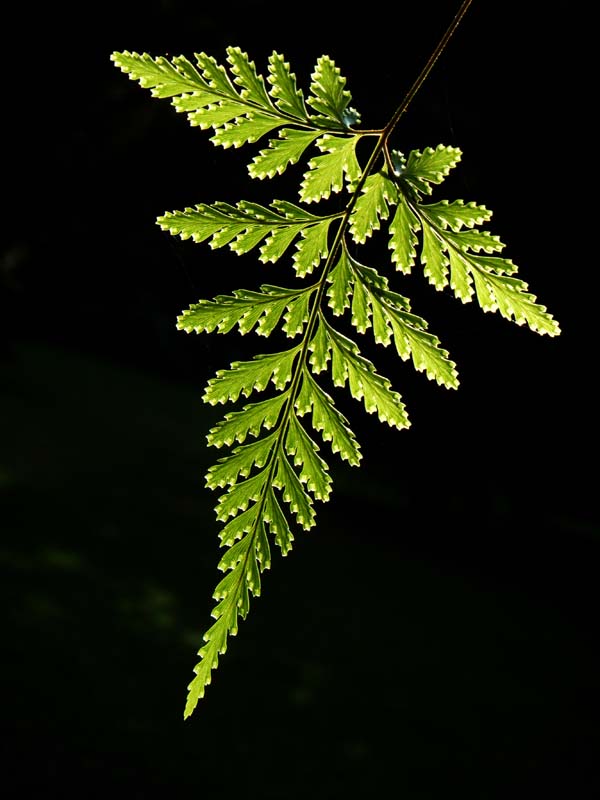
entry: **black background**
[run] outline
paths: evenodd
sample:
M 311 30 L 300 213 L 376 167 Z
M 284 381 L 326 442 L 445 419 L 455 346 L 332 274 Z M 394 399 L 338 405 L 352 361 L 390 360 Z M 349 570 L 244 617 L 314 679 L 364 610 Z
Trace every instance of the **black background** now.
M 188 336 L 175 330 L 176 315 L 199 297 L 292 280 L 289 267 L 173 239 L 153 224 L 158 214 L 204 201 L 292 197 L 302 172 L 293 170 L 270 182 L 251 182 L 245 172 L 252 147 L 230 152 L 216 148 L 165 101 L 155 100 L 109 62 L 114 49 L 173 55 L 204 51 L 223 62 L 227 45 L 240 45 L 264 72 L 271 51 L 283 52 L 305 90 L 317 56 L 329 54 L 340 68 L 366 127 L 385 125 L 457 10 L 458 2 L 380 5 L 232 3 L 217 5 L 168 1 L 103 5 L 80 12 L 53 7 L 14 17 L 6 43 L 4 239 L 1 264 L 2 386 L 2 538 L 7 785 L 15 798 L 32 789 L 57 797 L 164 794 L 262 798 L 399 797 L 414 798 L 598 797 L 598 675 L 597 618 L 599 549 L 595 461 L 597 445 L 592 332 L 597 284 L 593 226 L 583 190 L 588 164 L 585 32 L 589 24 L 574 3 L 560 13 L 528 16 L 523 2 L 475 2 L 398 129 L 394 146 L 403 151 L 442 143 L 460 147 L 464 158 L 435 196 L 476 201 L 494 210 L 491 231 L 500 235 L 530 288 L 560 321 L 561 337 L 541 337 L 430 288 L 421 276 L 389 276 L 431 325 L 458 364 L 462 384 L 456 393 L 443 390 L 386 351 L 370 353 L 407 403 L 413 427 L 400 433 L 383 427 L 356 403 L 339 397 L 363 446 L 363 465 L 355 471 L 329 458 L 335 483 L 331 502 L 318 508 L 317 529 L 299 534 L 290 557 L 275 562 L 195 715 L 184 724 L 181 713 L 196 652 L 209 619 L 218 553 L 214 500 L 201 478 L 217 454 L 206 449 L 204 435 L 222 412 L 202 405 L 202 389 L 215 370 L 270 344 L 254 337 Z M 384 245 L 365 248 L 383 272 L 390 262 Z

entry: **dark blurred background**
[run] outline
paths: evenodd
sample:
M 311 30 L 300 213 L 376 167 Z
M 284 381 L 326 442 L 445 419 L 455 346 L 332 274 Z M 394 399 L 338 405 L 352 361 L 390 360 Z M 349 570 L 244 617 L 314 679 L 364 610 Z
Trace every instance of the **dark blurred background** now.
M 559 320 L 563 334 L 550 340 L 432 290 L 421 276 L 390 275 L 395 289 L 408 294 L 458 363 L 462 385 L 456 393 L 442 389 L 380 347 L 370 353 L 408 405 L 412 429 L 392 432 L 340 393 L 365 455 L 358 471 L 328 457 L 335 482 L 332 500 L 318 508 L 318 528 L 297 535 L 294 551 L 264 576 L 263 589 L 191 720 L 182 721 L 186 689 L 210 612 L 219 554 L 213 495 L 203 486 L 203 474 L 221 453 L 206 449 L 205 433 L 224 412 L 201 403 L 202 390 L 216 369 L 271 345 L 253 336 L 189 336 L 175 330 L 176 315 L 202 297 L 294 279 L 286 261 L 273 265 L 168 237 L 154 224 L 158 214 L 202 202 L 293 197 L 301 169 L 267 182 L 250 182 L 245 166 L 263 143 L 232 152 L 214 148 L 208 137 L 115 68 L 109 58 L 114 49 L 170 55 L 206 52 L 223 62 L 227 45 L 240 45 L 264 72 L 271 51 L 283 52 L 306 91 L 314 63 L 325 52 L 339 65 L 366 127 L 383 126 L 401 100 L 458 8 L 458 1 L 385 5 L 149 2 L 18 9 L 5 29 L 4 204 L 0 266 L 1 394 L 0 486 L 2 519 L 4 796 L 101 797 L 123 791 L 130 796 L 288 798 L 387 797 L 424 798 L 600 797 L 598 766 L 598 573 L 600 549 L 596 485 L 597 421 L 591 344 L 597 282 L 591 222 L 582 197 L 588 117 L 575 88 L 586 90 L 585 19 L 577 7 L 528 15 L 524 3 L 476 0 L 398 129 L 394 146 L 402 151 L 445 143 L 462 148 L 463 160 L 434 197 L 473 200 L 495 211 L 491 225 L 532 290 Z M 373 267 L 390 269 L 384 239 L 367 247 Z

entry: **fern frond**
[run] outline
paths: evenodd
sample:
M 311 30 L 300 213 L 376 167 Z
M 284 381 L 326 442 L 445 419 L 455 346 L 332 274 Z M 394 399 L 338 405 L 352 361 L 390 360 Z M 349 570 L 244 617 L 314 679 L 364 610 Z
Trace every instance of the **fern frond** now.
M 284 314 L 283 329 L 290 338 L 302 332 L 306 315 L 306 309 L 316 286 L 295 290 L 265 284 L 260 287 L 260 291 L 236 290 L 231 296 L 219 295 L 213 300 L 202 300 L 192 305 L 177 318 L 177 329 L 189 332 L 210 332 L 227 333 L 237 325 L 240 332 L 243 336 L 255 328 L 257 333 L 264 336 L 270 336 Z
M 389 215 L 389 204 L 396 204 L 398 192 L 396 186 L 382 171 L 369 176 L 366 180 L 362 191 L 355 204 L 350 223 L 350 231 L 355 241 L 360 244 L 364 243 L 374 230 L 379 229 L 382 220 L 386 220 Z
M 311 89 L 311 95 L 308 99 L 307 103 L 321 115 L 317 120 L 322 118 L 328 121 L 335 120 L 341 129 L 345 129 L 361 121 L 360 116 L 356 110 L 349 108 L 349 104 L 351 100 L 351 93 L 345 88 L 346 80 L 341 75 L 340 70 L 329 56 L 325 55 L 318 59 L 317 63 L 312 76 Z
M 306 131 L 293 128 L 280 128 L 278 139 L 270 139 L 268 148 L 261 150 L 258 155 L 254 157 L 248 168 L 251 177 L 260 179 L 271 178 L 276 174 L 282 174 L 287 167 L 298 162 L 305 151 L 316 139 L 322 136 L 322 132 L 318 130 L 312 130 Z
M 167 212 L 158 218 L 157 222 L 161 229 L 178 236 L 183 240 L 192 239 L 195 243 L 210 239 L 211 248 L 216 249 L 228 245 L 232 251 L 239 255 L 244 254 L 261 244 L 259 260 L 265 263 L 278 261 L 296 239 L 293 261 L 300 278 L 310 272 L 328 253 L 328 232 L 332 221 L 342 215 L 317 216 L 289 203 L 281 204 L 274 200 L 270 208 L 241 200 L 235 206 L 222 202 L 216 202 L 211 205 L 199 204 L 194 208 L 187 208 L 183 211 Z
M 335 329 L 321 315 L 318 333 L 314 341 L 319 337 L 325 338 L 327 350 L 331 353 L 331 376 L 335 386 L 343 387 L 347 382 L 351 395 L 358 400 L 362 400 L 367 413 L 376 413 L 379 420 L 399 429 L 411 426 L 399 394 L 391 389 L 390 381 L 378 373 L 373 363 L 362 355 L 356 343 Z
M 213 405 L 237 400 L 241 394 L 247 397 L 254 391 L 263 391 L 271 382 L 279 389 L 283 389 L 292 377 L 293 364 L 301 349 L 301 344 L 289 350 L 268 355 L 256 355 L 252 361 L 234 361 L 229 370 L 218 370 L 216 376 L 208 382 L 203 398 L 207 402 Z
M 314 284 L 294 289 L 263 283 L 258 290 L 241 289 L 190 305 L 177 319 L 177 328 L 186 332 L 279 334 L 298 339 L 294 347 L 231 363 L 229 369 L 219 369 L 206 385 L 202 400 L 212 405 L 234 403 L 262 391 L 268 396 L 227 413 L 206 435 L 209 446 L 229 449 L 209 468 L 205 477 L 207 488 L 220 491 L 215 509 L 223 553 L 217 566 L 224 574 L 214 592 L 213 623 L 206 632 L 188 694 L 184 717 L 193 712 L 232 636 L 249 611 L 250 597 L 261 594 L 261 573 L 271 567 L 270 537 L 285 556 L 292 547 L 295 526 L 308 531 L 316 524 L 316 503 L 330 499 L 333 480 L 313 431 L 352 467 L 361 464 L 361 449 L 348 420 L 321 384 L 328 380 L 336 391 L 344 388 L 382 422 L 401 430 L 411 425 L 401 396 L 352 338 L 334 327 L 329 318 L 349 317 L 349 327 L 361 335 L 371 332 L 376 345 L 394 346 L 399 358 L 447 389 L 459 386 L 456 365 L 423 318 L 412 312 L 409 299 L 391 287 L 387 274 L 359 262 L 353 251 L 386 226 L 393 269 L 406 276 L 418 263 L 435 290 L 450 289 L 463 303 L 476 299 L 482 309 L 543 334 L 558 335 L 559 325 L 529 290 L 512 261 L 500 255 L 506 247 L 499 237 L 482 228 L 493 216 L 486 207 L 461 200 L 430 202 L 433 191 L 460 161 L 461 150 L 445 145 L 410 151 L 407 157 L 389 147 L 389 139 L 406 106 L 400 106 L 386 127 L 378 131 L 356 129 L 361 117 L 350 105 L 351 95 L 336 63 L 326 54 L 317 60 L 306 97 L 283 55 L 273 51 L 264 77 L 240 47 L 227 47 L 225 65 L 206 53 L 195 53 L 195 64 L 181 56 L 170 59 L 125 51 L 111 54 L 115 65 L 158 98 L 170 98 L 175 109 L 201 130 L 212 129 L 211 143 L 226 148 L 238 148 L 274 134 L 248 165 L 250 177 L 265 180 L 304 160 L 299 193 L 301 204 L 315 204 L 347 189 L 350 197 L 340 212 L 320 216 L 289 200 L 273 200 L 268 206 L 249 201 L 204 203 L 164 214 L 156 220 L 164 232 L 217 248 L 228 247 L 239 256 L 254 251 L 261 263 L 275 263 L 287 256 L 299 280 L 315 272 Z M 366 165 L 360 164 L 358 144 L 366 137 L 375 137 Z
M 236 441 L 240 443 L 244 442 L 249 435 L 258 436 L 263 428 L 270 430 L 277 424 L 284 404 L 289 396 L 289 390 L 278 395 L 255 403 L 247 404 L 239 411 L 230 412 L 214 427 L 209 432 L 207 438 L 209 445 L 219 448 L 223 446 L 230 446 Z
M 317 140 L 317 145 L 324 155 L 314 157 L 309 162 L 309 171 L 305 173 L 300 189 L 300 197 L 302 201 L 307 203 L 316 202 L 342 190 L 345 178 L 351 186 L 360 176 L 360 168 L 356 155 L 356 146 L 361 137 L 356 135 L 349 138 L 345 137 L 326 135 Z
M 353 466 L 358 466 L 362 457 L 359 444 L 349 426 L 348 420 L 344 416 L 335 406 L 335 402 L 328 393 L 323 390 L 312 375 L 309 369 L 304 368 L 302 372 L 302 383 L 295 402 L 296 411 L 301 416 L 312 412 L 312 427 L 322 435 L 323 440 L 331 443 L 332 452 L 339 453 L 341 458 Z

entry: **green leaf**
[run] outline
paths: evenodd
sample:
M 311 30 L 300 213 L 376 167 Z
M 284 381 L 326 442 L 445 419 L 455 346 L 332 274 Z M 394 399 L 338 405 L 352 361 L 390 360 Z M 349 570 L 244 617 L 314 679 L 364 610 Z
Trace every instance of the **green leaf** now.
M 252 535 L 246 535 L 231 546 L 225 554 L 221 558 L 218 564 L 218 569 L 223 572 L 235 569 L 241 561 L 245 560 L 252 549 L 253 539 Z
M 491 234 L 487 231 L 473 230 L 469 230 L 456 233 L 445 232 L 444 238 L 456 248 L 466 252 L 470 250 L 477 252 L 484 251 L 489 253 L 501 251 L 505 245 L 500 241 L 499 237 Z
M 270 435 L 249 444 L 236 447 L 230 455 L 218 460 L 217 464 L 210 467 L 206 476 L 206 485 L 212 489 L 235 484 L 240 476 L 248 477 L 255 466 L 261 468 L 267 463 L 277 436 L 277 430 Z
M 336 316 L 341 315 L 350 304 L 349 298 L 353 287 L 353 277 L 345 247 L 340 250 L 340 257 L 336 265 L 326 277 L 330 285 L 327 291 L 327 296 L 329 299 L 329 305 Z
M 329 122 L 344 129 L 360 120 L 359 115 L 352 109 L 347 108 L 351 99 L 351 93 L 345 88 L 346 80 L 342 77 L 339 69 L 328 55 L 323 55 L 318 60 L 313 73 L 310 89 L 312 93 L 307 100 L 309 105 Z
M 309 344 L 309 349 L 311 353 L 309 361 L 312 367 L 312 371 L 318 374 L 327 368 L 327 364 L 330 358 L 330 342 L 325 322 L 320 316 L 318 325 L 314 335 Z
M 449 359 L 449 352 L 442 348 L 438 337 L 426 331 L 426 324 L 424 320 L 404 312 L 387 309 L 387 314 L 392 326 L 397 352 L 405 361 L 411 354 L 414 367 L 419 371 L 424 371 L 429 379 L 435 380 L 440 385 L 455 389 L 458 387 L 458 374 L 455 363 Z
M 461 151 L 457 148 L 441 145 L 434 149 L 428 146 L 424 151 L 414 150 L 410 152 L 406 166 L 402 173 L 402 180 L 407 183 L 418 192 L 428 195 L 432 193 L 432 184 L 440 184 L 459 161 L 462 155 Z
M 535 296 L 527 292 L 527 284 L 510 276 L 500 275 L 485 271 L 483 266 L 477 264 L 478 259 L 472 257 L 470 264 L 476 268 L 472 270 L 473 278 L 481 284 L 478 290 L 478 298 L 483 308 L 488 311 L 495 310 L 493 300 L 501 315 L 519 325 L 527 324 L 533 331 L 543 335 L 555 336 L 560 334 L 560 327 L 552 315 L 548 313 L 546 307 L 537 303 Z M 481 283 L 485 287 L 482 292 Z
M 275 99 L 275 103 L 282 113 L 297 117 L 304 122 L 308 121 L 308 113 L 305 105 L 302 91 L 297 88 L 296 77 L 290 70 L 290 66 L 285 60 L 283 55 L 273 52 L 269 59 L 269 73 L 268 80 L 272 87 L 270 94 Z
M 344 185 L 344 176 L 351 185 L 360 177 L 360 168 L 355 151 L 360 135 L 349 137 L 326 135 L 317 141 L 317 146 L 325 155 L 317 156 L 309 161 L 309 171 L 305 173 L 300 190 L 300 197 L 302 201 L 307 203 L 316 202 L 324 198 L 329 198 L 332 192 L 340 192 Z
M 224 66 L 218 64 L 215 58 L 204 53 L 196 53 L 195 56 L 198 64 L 202 71 L 204 79 L 209 86 L 216 92 L 228 98 L 243 99 L 237 91 L 230 79 Z
M 328 472 L 328 466 L 318 453 L 318 447 L 306 432 L 298 420 L 295 414 L 291 414 L 288 431 L 285 442 L 285 447 L 287 454 L 294 457 L 294 465 L 300 467 L 300 479 L 314 495 L 318 500 L 327 501 L 330 497 L 332 480 Z
M 260 503 L 255 503 L 244 511 L 240 513 L 224 525 L 220 532 L 219 536 L 222 546 L 230 546 L 239 539 L 246 533 L 254 529 L 259 522 L 258 512 L 261 510 Z
M 420 221 L 410 208 L 403 196 L 399 195 L 397 208 L 389 229 L 391 235 L 389 245 L 392 252 L 392 261 L 400 272 L 408 274 L 415 262 L 416 256 L 416 247 L 418 243 L 417 233 L 421 227 Z
M 202 300 L 192 305 L 179 316 L 177 322 L 177 329 L 189 332 L 209 332 L 228 333 L 237 323 L 240 333 L 244 335 L 258 325 L 257 331 L 260 335 L 267 336 L 273 331 L 285 310 L 294 306 L 299 297 L 312 294 L 314 288 L 294 290 L 264 284 L 260 287 L 262 291 L 236 290 L 231 296 L 219 295 L 213 300 Z
M 231 100 L 227 99 L 216 103 L 212 103 L 196 110 L 188 113 L 188 119 L 192 127 L 197 127 L 202 130 L 206 130 L 212 127 L 216 129 L 233 119 L 243 115 L 246 110 L 245 105 L 235 100 Z
M 477 205 L 473 202 L 465 203 L 461 200 L 457 200 L 450 203 L 446 199 L 434 204 L 422 205 L 421 208 L 427 217 L 443 228 L 448 227 L 452 230 L 458 232 L 464 227 L 469 228 L 483 224 L 491 219 L 493 213 L 483 206 Z
M 250 502 L 259 500 L 264 490 L 265 484 L 269 475 L 269 469 L 264 469 L 253 476 L 231 486 L 227 492 L 219 497 L 218 503 L 215 509 L 218 521 L 226 521 L 229 516 L 235 516 L 239 510 L 244 511 L 248 506 Z
M 140 54 L 128 51 L 118 52 L 114 51 L 110 58 L 130 79 L 138 81 L 143 88 L 151 89 L 152 97 L 163 98 L 170 97 L 187 92 L 200 92 L 204 94 L 209 88 L 205 81 L 190 62 L 183 55 L 173 60 L 173 64 L 165 57 L 154 58 L 146 53 Z
M 247 167 L 251 177 L 260 179 L 271 178 L 276 174 L 282 174 L 289 165 L 297 163 L 307 148 L 322 134 L 322 130 L 299 130 L 291 128 L 281 128 L 279 132 L 279 139 L 270 139 L 268 148 L 261 150 L 258 155 L 253 158 L 252 163 Z
M 210 430 L 207 436 L 208 444 L 219 448 L 225 445 L 229 446 L 235 441 L 243 443 L 249 435 L 258 436 L 263 428 L 270 430 L 277 424 L 283 406 L 289 396 L 289 390 L 278 395 L 259 402 L 245 405 L 241 410 L 228 413 L 217 425 Z
M 364 333 L 371 325 L 370 316 L 371 312 L 369 299 L 370 299 L 364 284 L 360 281 L 354 281 L 352 301 L 352 315 L 351 320 L 353 324 L 359 332 Z
M 307 531 L 315 525 L 315 513 L 310 495 L 305 491 L 299 478 L 290 464 L 286 455 L 282 451 L 277 462 L 278 467 L 276 475 L 273 481 L 273 485 L 282 491 L 283 498 L 289 505 L 291 510 L 296 516 L 297 523 Z
M 257 74 L 254 62 L 249 60 L 248 54 L 244 52 L 238 47 L 228 47 L 226 51 L 227 53 L 227 59 L 231 65 L 232 72 L 235 76 L 234 80 L 236 84 L 242 87 L 241 95 L 244 99 L 263 107 L 271 107 L 271 101 L 267 93 L 263 77 Z
M 421 262 L 424 266 L 424 274 L 438 291 L 442 289 L 448 284 L 448 267 L 450 263 L 446 254 L 446 245 L 435 230 L 427 225 L 423 225 L 423 239 L 421 255 Z
M 245 254 L 264 241 L 260 251 L 260 260 L 266 262 L 278 260 L 297 236 L 307 230 L 305 241 L 299 241 L 298 248 L 306 255 L 308 263 L 306 271 L 315 264 L 316 252 L 322 252 L 326 246 L 327 229 L 335 216 L 321 217 L 311 214 L 290 203 L 280 206 L 275 200 L 270 208 L 254 203 L 240 201 L 234 206 L 219 201 L 211 205 L 203 204 L 181 211 L 167 212 L 157 219 L 157 224 L 172 235 L 177 235 L 183 240 L 192 239 L 196 244 L 211 238 L 210 247 L 216 249 L 227 245 L 239 255 Z M 320 226 L 317 231 L 310 231 L 315 226 Z M 295 255 L 295 263 L 300 256 Z
M 351 394 L 355 399 L 363 401 L 367 413 L 377 413 L 379 420 L 399 429 L 411 426 L 399 394 L 391 389 L 390 381 L 377 373 L 372 362 L 362 356 L 356 344 L 327 324 L 327 330 L 332 352 L 332 375 L 335 386 L 343 386 L 347 381 Z
M 209 380 L 203 397 L 204 401 L 212 405 L 232 401 L 236 401 L 241 394 L 247 397 L 254 391 L 263 391 L 271 381 L 280 390 L 291 380 L 293 365 L 296 357 L 301 349 L 301 344 L 289 350 L 269 355 L 255 355 L 252 361 L 236 361 L 231 364 L 231 368 L 226 370 L 218 370 L 215 377 Z
M 328 254 L 328 233 L 332 218 L 326 218 L 318 223 L 304 226 L 301 231 L 301 237 L 296 242 L 296 251 L 293 257 L 294 267 L 299 278 L 311 273 Z
M 472 282 L 472 278 L 469 268 L 469 263 L 463 254 L 452 248 L 449 250 L 450 264 L 450 286 L 454 291 L 456 297 L 460 299 L 463 303 L 470 302 L 474 293 Z
M 360 244 L 365 242 L 367 238 L 371 236 L 373 231 L 379 229 L 382 220 L 388 219 L 389 213 L 388 203 L 397 203 L 398 192 L 393 182 L 383 173 L 379 172 L 369 176 L 365 182 L 362 193 L 358 198 L 350 219 L 350 231 L 355 242 Z
M 267 487 L 264 504 L 264 518 L 275 538 L 275 540 L 285 557 L 291 548 L 294 537 L 292 532 L 273 490 L 272 486 Z
M 230 147 L 238 148 L 245 144 L 252 143 L 281 125 L 281 119 L 258 112 L 250 112 L 244 116 L 238 116 L 230 124 L 228 119 L 223 126 L 216 129 L 214 136 L 209 140 L 213 143 L 226 149 Z
M 289 337 L 294 337 L 299 334 L 303 333 L 305 325 L 309 316 L 309 301 L 316 287 L 312 287 L 304 291 L 291 303 L 287 304 L 287 310 L 284 316 L 284 321 L 283 329 Z
M 347 461 L 354 466 L 358 466 L 362 457 L 360 447 L 353 434 L 346 419 L 336 408 L 333 400 L 317 383 L 306 368 L 303 372 L 301 389 L 296 400 L 296 409 L 299 415 L 302 416 L 312 411 L 312 427 L 321 433 L 323 440 L 331 443 L 332 452 L 339 453 L 341 458 Z

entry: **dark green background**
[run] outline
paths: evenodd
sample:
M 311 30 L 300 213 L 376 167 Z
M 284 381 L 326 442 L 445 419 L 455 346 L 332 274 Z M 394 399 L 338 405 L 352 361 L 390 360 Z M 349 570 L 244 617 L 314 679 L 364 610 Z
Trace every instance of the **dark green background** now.
M 403 151 L 443 143 L 461 147 L 464 159 L 435 197 L 478 201 L 495 211 L 492 225 L 533 290 L 562 324 L 560 338 L 541 337 L 431 289 L 420 275 L 390 277 L 427 319 L 459 365 L 461 388 L 448 393 L 381 348 L 369 351 L 407 403 L 413 424 L 409 431 L 390 431 L 340 394 L 364 450 L 363 466 L 356 471 L 330 457 L 335 489 L 330 504 L 318 506 L 318 528 L 297 535 L 293 552 L 275 562 L 195 715 L 184 724 L 182 710 L 202 632 L 208 625 L 219 554 L 213 495 L 203 487 L 203 474 L 219 454 L 205 446 L 205 433 L 222 412 L 201 403 L 202 387 L 215 370 L 270 344 L 253 337 L 188 336 L 175 330 L 175 316 L 199 297 L 292 280 L 290 268 L 174 240 L 153 224 L 158 214 L 202 201 L 280 198 L 295 190 L 301 172 L 251 184 L 244 169 L 253 152 L 219 150 L 164 101 L 155 100 L 110 64 L 113 49 L 176 55 L 204 51 L 223 61 L 226 45 L 242 46 L 263 72 L 270 51 L 284 52 L 304 89 L 318 55 L 330 54 L 345 76 L 365 126 L 385 124 L 459 6 L 453 2 L 377 5 L 243 3 L 217 5 L 165 1 L 19 13 L 8 29 L 3 248 L 1 264 L 2 387 L 0 469 L 2 532 L 4 781 L 9 796 L 85 797 L 128 796 L 290 798 L 596 798 L 598 794 L 598 588 L 597 433 L 592 328 L 595 321 L 596 257 L 581 186 L 587 163 L 587 108 L 570 93 L 587 68 L 581 37 L 588 25 L 575 4 L 558 16 L 527 17 L 523 3 L 476 1 L 399 128 L 394 146 Z M 385 242 L 365 248 L 373 266 L 390 268 Z

